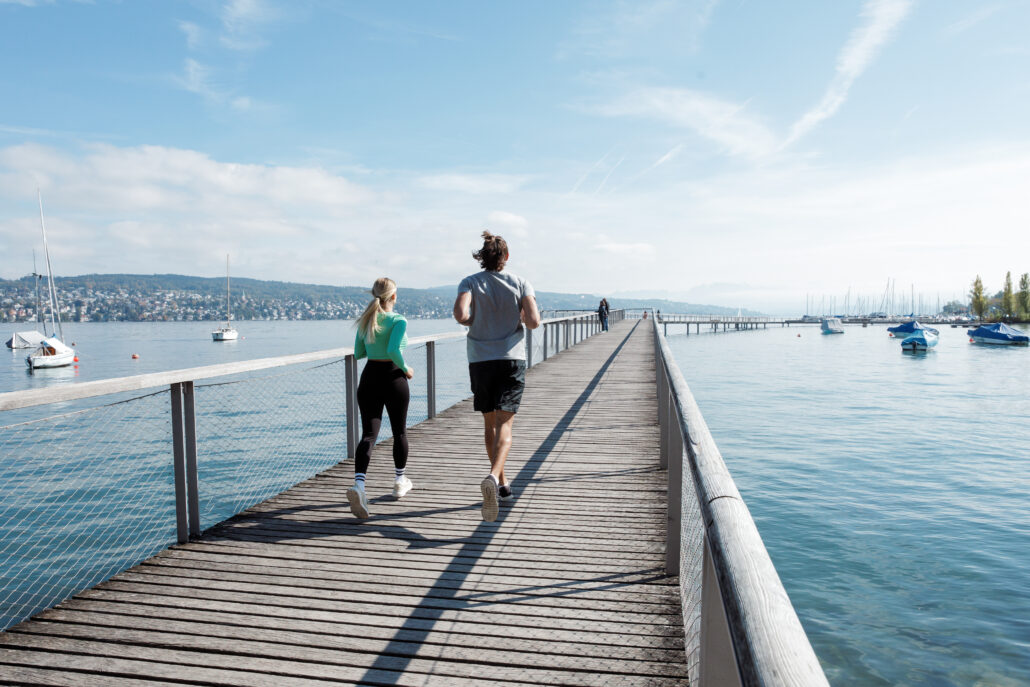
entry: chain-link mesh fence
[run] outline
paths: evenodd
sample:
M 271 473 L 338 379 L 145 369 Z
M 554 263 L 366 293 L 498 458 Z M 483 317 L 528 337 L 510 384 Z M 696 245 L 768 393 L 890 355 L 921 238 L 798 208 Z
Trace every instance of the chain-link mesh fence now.
M 275 368 L 274 372 L 237 379 L 196 385 L 197 463 L 201 528 L 206 529 L 322 471 L 346 458 L 345 380 L 343 358 L 326 363 Z
M 0 631 L 153 555 L 176 541 L 176 509 L 173 473 L 171 398 L 167 388 L 150 394 L 112 401 L 125 395 L 99 396 L 83 409 L 54 416 L 54 406 L 27 407 L 0 415 L 0 555 Z M 347 458 L 345 363 L 343 357 L 316 363 L 293 363 L 252 373 L 222 376 L 194 383 L 200 528 L 206 529 Z M 436 409 L 438 413 L 471 395 L 464 338 L 435 341 Z M 408 426 L 428 418 L 427 345 L 421 342 L 406 349 L 405 356 L 417 373 L 412 380 Z M 533 362 L 543 361 L 543 331 L 538 329 L 532 338 Z M 550 328 L 547 357 L 555 354 L 563 331 L 561 325 Z M 393 435 L 388 422 L 382 424 L 379 441 Z M 365 361 L 357 365 L 359 379 Z
M 0 427 L 0 562 L 0 631 L 82 589 L 88 588 L 162 550 L 177 539 L 172 469 L 169 451 L 171 432 L 168 390 L 100 406 Z

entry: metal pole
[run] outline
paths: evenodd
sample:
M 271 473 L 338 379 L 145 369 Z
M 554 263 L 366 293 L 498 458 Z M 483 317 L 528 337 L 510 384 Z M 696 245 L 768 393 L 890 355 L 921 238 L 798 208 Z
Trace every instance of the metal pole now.
M 426 367 L 427 401 L 427 413 L 429 418 L 436 417 L 436 375 L 435 364 L 436 360 L 435 351 L 435 341 L 428 341 L 426 344 L 426 354 L 427 358 Z
M 548 356 L 548 325 L 544 323 L 543 328 L 543 352 L 542 359 L 546 360 Z
M 173 444 L 173 476 L 176 508 L 177 540 L 180 544 L 188 542 L 187 503 L 185 473 L 182 392 L 182 383 L 174 383 L 170 386 Z
M 199 489 L 196 430 L 194 382 L 189 381 L 182 384 L 184 415 L 185 461 L 185 477 L 187 497 L 189 536 L 200 536 L 201 528 L 199 509 Z
M 527 369 L 533 367 L 533 330 L 526 328 L 526 347 L 527 365 Z
M 352 354 L 345 357 L 345 410 L 347 445 L 347 456 L 351 459 L 355 458 L 357 444 L 360 438 L 359 433 L 359 416 L 356 397 L 357 377 L 357 362 Z

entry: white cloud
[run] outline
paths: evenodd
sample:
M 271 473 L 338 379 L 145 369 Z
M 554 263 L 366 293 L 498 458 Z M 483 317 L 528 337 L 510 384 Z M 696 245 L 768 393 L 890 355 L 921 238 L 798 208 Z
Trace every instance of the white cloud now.
M 650 259 L 656 257 L 656 250 L 654 245 L 644 242 L 630 242 L 626 243 L 612 242 L 602 242 L 593 245 L 592 250 L 628 259 Z
M 490 227 L 498 227 L 495 233 L 509 233 L 520 238 L 524 238 L 528 236 L 528 220 L 524 217 L 510 212 L 502 211 L 492 211 L 487 218 L 487 222 Z
M 190 50 L 194 50 L 201 44 L 203 32 L 199 26 L 193 23 L 185 21 L 180 21 L 178 25 L 180 29 L 186 37 L 187 46 Z
M 1002 5 L 998 4 L 994 4 L 978 8 L 973 12 L 944 28 L 942 32 L 946 37 L 953 37 L 970 29 L 984 21 L 1002 9 Z
M 794 124 L 783 145 L 787 146 L 798 140 L 822 122 L 832 116 L 845 101 L 854 82 L 865 70 L 892 36 L 910 11 L 912 4 L 911 0 L 867 0 L 861 13 L 866 21 L 853 32 L 838 56 L 835 75 L 820 101 Z
M 529 180 L 524 176 L 499 174 L 463 174 L 451 173 L 422 176 L 416 182 L 424 188 L 439 191 L 446 191 L 473 194 L 502 194 L 515 192 Z
M 278 17 L 278 11 L 269 4 L 260 0 L 228 0 L 223 7 L 221 14 L 223 29 L 221 43 L 229 49 L 241 51 L 251 51 L 264 47 L 267 43 L 259 31 Z
M 717 143 L 729 154 L 753 157 L 759 157 L 775 151 L 778 143 L 774 134 L 756 117 L 746 112 L 746 105 L 729 102 L 708 94 L 681 88 L 642 88 L 631 93 L 616 102 L 599 108 L 601 113 L 610 116 L 637 116 L 660 120 L 677 127 L 694 131 L 701 136 Z
M 220 87 L 215 81 L 212 70 L 205 65 L 191 58 L 187 58 L 184 62 L 183 72 L 181 76 L 173 77 L 173 81 L 183 89 L 201 96 L 210 104 L 216 106 L 228 106 L 236 110 L 243 111 L 251 109 L 255 106 L 255 101 L 249 97 L 233 95 L 230 90 Z

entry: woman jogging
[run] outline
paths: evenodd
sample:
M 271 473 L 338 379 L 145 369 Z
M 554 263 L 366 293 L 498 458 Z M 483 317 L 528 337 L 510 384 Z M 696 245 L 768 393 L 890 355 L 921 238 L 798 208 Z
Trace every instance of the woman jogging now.
M 371 451 L 380 430 L 384 405 L 388 414 L 393 434 L 393 455 L 395 470 L 394 497 L 399 499 L 414 487 L 405 473 L 408 451 L 406 432 L 406 417 L 410 395 L 408 382 L 413 376 L 413 369 L 404 362 L 403 352 L 407 344 L 405 317 L 393 312 L 397 298 L 395 281 L 384 277 L 376 280 L 372 290 L 373 299 L 356 322 L 355 359 L 368 358 L 357 389 L 357 399 L 361 417 L 362 437 L 356 449 L 354 485 L 346 492 L 352 512 L 357 518 L 369 518 L 368 502 L 365 491 L 365 479 L 370 460 Z

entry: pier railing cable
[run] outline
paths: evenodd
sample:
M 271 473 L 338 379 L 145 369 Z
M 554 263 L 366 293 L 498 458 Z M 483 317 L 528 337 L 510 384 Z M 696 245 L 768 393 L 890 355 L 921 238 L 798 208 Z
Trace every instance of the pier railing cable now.
M 364 361 L 356 361 L 350 347 L 0 394 L 0 632 L 36 613 L 226 519 L 352 456 L 361 433 L 355 391 Z M 420 423 L 470 395 L 463 332 L 411 338 L 405 357 L 415 368 L 408 424 Z M 545 320 L 537 330 L 526 330 L 530 366 L 601 331 L 595 314 Z M 390 436 L 388 421 L 381 430 L 380 440 Z M 623 311 L 612 311 L 611 321 L 622 319 Z
M 690 684 L 704 687 L 757 686 L 827 687 L 828 681 L 774 567 L 755 524 L 734 483 L 656 319 L 653 318 L 662 467 L 668 470 L 668 499 L 666 572 L 679 575 Z

